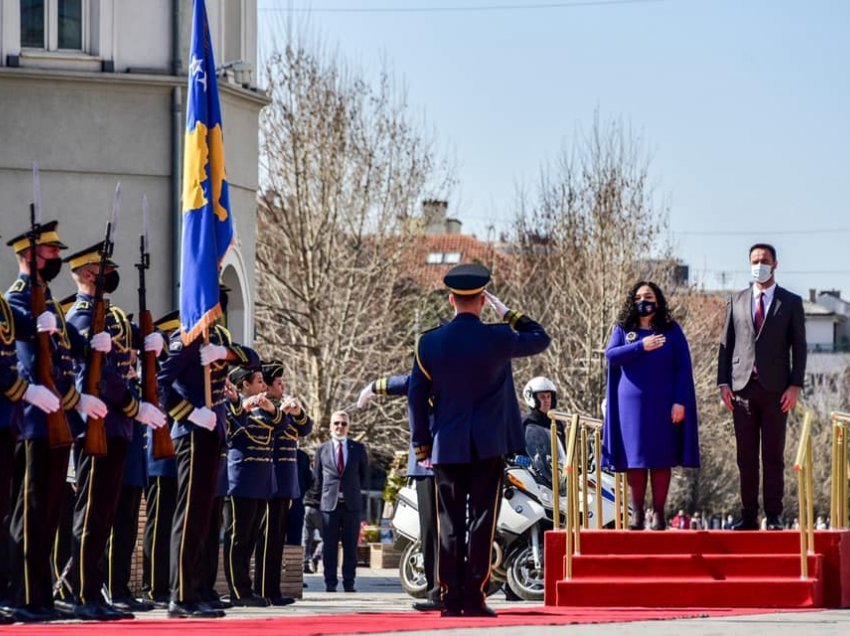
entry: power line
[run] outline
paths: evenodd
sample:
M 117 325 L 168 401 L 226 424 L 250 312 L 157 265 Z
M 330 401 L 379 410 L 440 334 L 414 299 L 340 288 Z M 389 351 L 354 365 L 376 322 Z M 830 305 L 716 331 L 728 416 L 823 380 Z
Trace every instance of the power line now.
M 577 0 L 572 2 L 557 2 L 526 4 L 503 4 L 460 6 L 429 6 L 407 7 L 335 7 L 319 8 L 297 7 L 259 7 L 258 12 L 314 13 L 442 13 L 482 12 L 563 9 L 598 6 L 632 5 L 668 2 L 673 0 Z
M 685 231 L 673 231 L 673 235 L 702 236 L 730 236 L 753 235 L 763 236 L 776 235 L 812 235 L 825 234 L 846 233 L 850 232 L 850 228 L 826 228 L 822 229 L 777 230 L 768 230 L 762 229 L 749 231 L 737 230 L 707 230 Z

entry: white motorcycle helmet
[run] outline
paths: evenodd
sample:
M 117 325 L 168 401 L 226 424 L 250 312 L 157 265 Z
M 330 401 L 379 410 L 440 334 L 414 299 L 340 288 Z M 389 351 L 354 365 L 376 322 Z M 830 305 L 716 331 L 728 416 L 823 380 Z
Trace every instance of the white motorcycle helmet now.
M 537 394 L 544 391 L 551 392 L 552 395 L 551 408 L 556 408 L 557 404 L 557 389 L 553 382 L 544 376 L 539 376 L 531 379 L 524 387 L 522 394 L 525 402 L 531 409 L 539 409 L 540 406 Z

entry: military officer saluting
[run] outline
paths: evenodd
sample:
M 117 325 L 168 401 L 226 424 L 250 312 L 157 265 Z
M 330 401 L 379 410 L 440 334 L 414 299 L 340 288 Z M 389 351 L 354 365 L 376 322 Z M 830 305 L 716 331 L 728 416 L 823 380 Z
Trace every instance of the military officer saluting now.
M 266 396 L 277 407 L 274 413 L 263 409 L 255 410 L 256 416 L 274 428 L 274 491 L 268 499 L 255 552 L 255 574 L 254 591 L 275 606 L 284 606 L 295 602 L 294 598 L 282 595 L 280 584 L 283 553 L 286 535 L 288 513 L 292 500 L 300 496 L 298 476 L 297 453 L 298 440 L 312 432 L 313 424 L 298 398 L 284 395 L 283 368 L 279 362 L 270 362 L 263 365 L 263 378 L 266 385 Z
M 447 324 L 422 334 L 416 345 L 408 395 L 411 414 L 412 441 L 417 460 L 433 464 L 437 483 L 440 544 L 438 566 L 440 584 L 443 592 L 444 616 L 496 616 L 486 605 L 483 590 L 490 576 L 491 551 L 505 455 L 524 449 L 523 429 L 512 376 L 511 359 L 540 353 L 548 347 L 550 338 L 539 324 L 516 311 L 512 311 L 485 289 L 490 279 L 490 272 L 479 264 L 464 264 L 452 268 L 444 278 L 455 313 L 454 319 Z M 493 307 L 506 324 L 485 325 L 479 317 L 486 303 Z M 432 422 L 429 403 L 432 398 L 434 404 Z
M 210 344 L 203 344 L 201 337 L 184 346 L 178 331 L 171 336 L 167 355 L 158 375 L 160 401 L 173 420 L 172 433 L 177 454 L 178 484 L 177 502 L 171 538 L 171 600 L 169 607 L 169 617 L 222 617 L 224 612 L 208 607 L 200 597 L 201 586 L 207 570 L 200 561 L 204 547 L 203 538 L 207 536 L 210 524 L 221 451 L 225 443 L 227 404 L 225 385 L 229 364 L 259 369 L 259 357 L 253 350 L 232 342 L 230 334 L 223 325 L 215 324 L 209 331 Z M 206 407 L 204 364 L 210 365 L 212 407 Z
M 82 420 L 77 427 L 77 496 L 74 509 L 72 552 L 69 580 L 76 602 L 73 615 L 84 620 L 108 620 L 133 617 L 130 613 L 106 604 L 101 594 L 104 577 L 101 562 L 109 537 L 119 500 L 126 456 L 133 437 L 134 421 L 156 428 L 166 425 L 165 416 L 156 405 L 141 401 L 131 376 L 134 349 L 143 349 L 160 354 L 164 345 L 164 338 L 155 331 L 139 343 L 138 333 L 123 311 L 107 298 L 117 289 L 120 279 L 117 264 L 108 258 L 105 262 L 102 294 L 105 305 L 105 329 L 112 342 L 111 351 L 105 356 L 101 374 L 100 397 L 108 409 L 104 419 L 107 442 L 106 456 L 89 455 L 85 445 L 86 425 Z M 100 242 L 66 258 L 78 290 L 76 301 L 66 319 L 81 335 L 87 335 L 92 323 L 98 275 L 105 246 Z M 80 385 L 85 382 L 87 363 L 79 362 L 77 366 Z
M 10 524 L 12 551 L 11 563 L 13 600 L 16 606 L 15 619 L 24 622 L 38 622 L 58 617 L 53 608 L 50 557 L 65 492 L 64 483 L 67 475 L 70 445 L 53 447 L 49 444 L 47 414 L 52 403 L 34 401 L 24 407 L 17 431 L 13 485 L 14 500 Z M 19 276 L 6 293 L 9 304 L 31 321 L 32 275 L 44 286 L 47 311 L 36 319 L 39 331 L 51 334 L 51 374 L 60 400 L 60 410 L 66 414 L 77 412 L 86 416 L 103 417 L 106 413 L 106 405 L 96 397 L 77 391 L 74 361 L 85 359 L 91 348 L 106 354 L 111 348 L 111 336 L 105 332 L 94 334 L 88 342 L 71 324 L 67 326 L 60 305 L 52 299 L 48 285 L 58 274 L 62 268 L 61 250 L 66 249 L 59 235 L 56 221 L 39 225 L 36 234 L 36 272 L 31 272 L 31 232 L 22 234 L 7 242 L 17 254 Z M 32 337 L 15 341 L 22 380 L 30 385 L 37 382 L 37 341 Z

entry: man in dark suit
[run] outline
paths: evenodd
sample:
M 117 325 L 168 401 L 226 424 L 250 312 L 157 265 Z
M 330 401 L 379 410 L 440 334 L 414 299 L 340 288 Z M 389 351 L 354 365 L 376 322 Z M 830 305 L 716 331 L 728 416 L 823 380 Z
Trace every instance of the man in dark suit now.
M 718 357 L 718 384 L 724 405 L 733 412 L 736 440 L 743 516 L 733 527 L 738 530 L 758 530 L 759 452 L 763 463 L 763 501 L 768 529 L 779 530 L 783 528 L 784 452 L 787 414 L 795 406 L 804 382 L 806 359 L 805 321 L 802 298 L 776 285 L 774 274 L 777 264 L 775 247 L 767 244 L 756 244 L 750 248 L 750 260 L 753 283 L 752 287 L 731 295 L 727 301 L 725 322 Z
M 368 460 L 365 446 L 348 438 L 350 423 L 348 414 L 344 411 L 337 411 L 331 415 L 331 440 L 321 445 L 317 450 L 314 463 L 314 477 L 320 497 L 320 507 L 323 519 L 323 563 L 326 592 L 336 592 L 338 582 L 337 575 L 338 546 L 341 539 L 343 548 L 343 562 L 342 566 L 343 584 L 345 592 L 354 592 L 357 542 L 359 531 L 361 500 L 361 492 L 368 480 Z
M 512 376 L 511 359 L 540 353 L 549 346 L 550 338 L 539 324 L 516 311 L 510 310 L 494 296 L 483 290 L 491 278 L 489 271 L 481 265 L 467 264 L 454 267 L 444 278 L 456 316 L 450 323 L 424 333 L 417 343 L 409 389 L 412 441 L 417 460 L 433 464 L 436 477 L 439 523 L 439 548 L 438 571 L 443 594 L 444 616 L 496 616 L 485 604 L 483 590 L 490 576 L 491 554 L 505 455 L 523 450 L 525 446 L 523 429 Z M 485 303 L 489 302 L 506 324 L 486 325 L 479 319 Z M 429 417 L 429 401 L 433 400 L 433 423 Z

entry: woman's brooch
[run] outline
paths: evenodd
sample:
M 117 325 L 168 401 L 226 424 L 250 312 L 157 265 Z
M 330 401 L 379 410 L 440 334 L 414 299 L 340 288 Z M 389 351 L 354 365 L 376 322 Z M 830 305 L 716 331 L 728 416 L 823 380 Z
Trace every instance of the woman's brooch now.
M 626 334 L 626 342 L 631 343 L 637 340 L 638 335 L 635 331 L 631 331 Z

